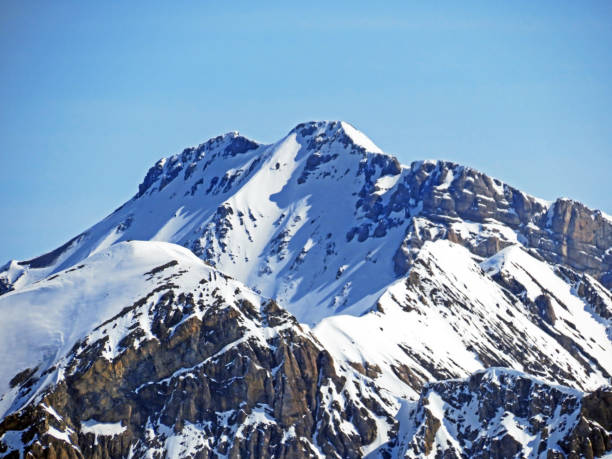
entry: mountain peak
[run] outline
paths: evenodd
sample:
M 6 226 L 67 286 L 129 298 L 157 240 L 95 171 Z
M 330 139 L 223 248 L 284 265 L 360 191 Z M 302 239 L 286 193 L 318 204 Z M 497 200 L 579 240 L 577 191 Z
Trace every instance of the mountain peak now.
M 324 138 L 337 139 L 354 145 L 363 148 L 366 152 L 380 153 L 384 153 L 372 140 L 363 133 L 347 122 L 339 120 L 326 120 L 322 121 L 312 121 L 301 123 L 291 130 L 290 133 L 295 133 L 305 138 Z

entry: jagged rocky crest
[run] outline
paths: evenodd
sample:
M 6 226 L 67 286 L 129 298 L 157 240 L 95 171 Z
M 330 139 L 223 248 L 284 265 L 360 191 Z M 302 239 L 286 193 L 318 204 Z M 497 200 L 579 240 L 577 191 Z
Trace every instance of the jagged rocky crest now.
M 345 122 L 311 122 L 298 125 L 276 144 L 264 145 L 231 132 L 154 164 L 133 198 L 103 220 L 55 250 L 29 261 L 11 261 L 0 271 L 0 314 L 8 319 L 0 330 L 0 345 L 5 349 L 24 344 L 14 356 L 3 350 L 0 368 L 0 456 L 71 457 L 502 457 L 589 457 L 610 450 L 612 349 L 612 218 L 569 199 L 545 202 L 472 169 L 445 161 L 419 161 L 405 167 L 377 147 L 363 134 Z

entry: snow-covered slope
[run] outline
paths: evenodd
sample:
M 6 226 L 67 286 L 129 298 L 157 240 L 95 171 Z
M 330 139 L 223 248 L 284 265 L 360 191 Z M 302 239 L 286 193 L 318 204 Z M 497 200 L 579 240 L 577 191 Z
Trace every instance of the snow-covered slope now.
M 102 353 L 106 359 L 113 359 L 122 349 L 120 343 L 129 332 L 130 323 L 119 323 L 111 329 L 101 329 L 100 325 L 145 298 L 154 305 L 171 287 L 188 292 L 196 289 L 202 279 L 219 278 L 218 285 L 228 302 L 244 298 L 253 303 L 259 301 L 258 297 L 236 281 L 228 281 L 188 250 L 177 245 L 161 242 L 132 241 L 120 243 L 93 255 L 77 266 L 57 273 L 33 284 L 0 297 L 0 347 L 3 351 L 0 361 L 0 390 L 3 395 L 0 399 L 0 413 L 3 415 L 19 407 L 23 400 L 17 398 L 16 386 L 9 381 L 20 372 L 26 371 L 29 379 L 39 378 L 38 384 L 42 388 L 62 380 L 67 363 L 64 359 L 76 343 L 82 340 L 96 341 L 103 335 L 109 336 Z M 141 317 L 137 322 L 143 333 L 138 341 L 152 339 L 151 324 Z M 233 294 L 236 289 L 241 291 L 240 295 Z M 162 281 L 157 273 L 165 275 Z M 46 371 L 55 367 L 53 372 Z
M 362 312 L 394 277 L 393 266 L 388 263 L 375 264 L 378 258 L 390 260 L 402 236 L 401 227 L 394 229 L 395 238 L 377 238 L 361 243 L 355 239 L 349 247 L 346 240 L 356 215 L 355 204 L 364 185 L 364 175 L 398 175 L 401 170 L 396 160 L 385 155 L 367 153 L 366 148 L 375 148 L 366 137 L 344 123 L 322 123 L 299 126 L 275 145 L 259 145 L 233 133 L 213 139 L 200 146 L 159 162 L 150 170 L 137 195 L 114 213 L 55 252 L 28 262 L 10 264 L 6 272 L 6 281 L 16 288 L 75 264 L 86 257 L 122 240 L 163 240 L 186 246 L 221 270 L 287 306 L 304 322 L 315 323 L 322 317 L 350 307 L 356 313 Z M 338 273 L 345 266 L 353 267 L 340 279 Z M 380 168 L 372 162 L 380 163 L 384 170 L 376 172 L 365 168 Z
M 133 303 L 143 295 L 143 291 L 154 284 L 144 274 L 148 269 L 172 261 L 180 262 L 188 272 L 180 278 L 183 285 L 194 285 L 211 270 L 191 252 L 177 245 L 159 242 L 132 242 L 118 244 L 87 259 L 84 263 L 23 288 L 0 297 L 0 348 L 5 350 L 0 361 L 0 392 L 4 394 L 9 388 L 9 380 L 21 370 L 40 367 L 41 372 L 55 365 L 71 348 L 76 342 L 91 333 L 96 326 L 120 312 L 123 308 Z M 10 408 L 10 399 L 3 396 L 0 416 Z M 118 329 L 111 342 L 115 343 L 119 341 L 124 330 Z

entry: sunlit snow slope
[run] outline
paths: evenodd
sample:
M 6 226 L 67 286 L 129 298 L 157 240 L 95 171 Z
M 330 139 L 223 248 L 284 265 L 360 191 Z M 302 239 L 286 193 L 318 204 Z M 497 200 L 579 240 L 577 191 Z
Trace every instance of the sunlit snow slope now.
M 38 368 L 41 373 L 55 365 L 68 354 L 75 343 L 84 338 L 95 339 L 95 329 L 102 323 L 119 313 L 158 286 L 158 281 L 146 272 L 164 264 L 179 265 L 184 272 L 173 281 L 186 290 L 194 288 L 203 277 L 208 276 L 213 270 L 188 250 L 177 245 L 161 242 L 134 242 L 117 244 L 86 259 L 83 263 L 0 297 L 0 347 L 2 354 L 0 361 L 0 393 L 5 394 L 9 391 L 9 381 L 21 370 Z M 111 332 L 106 351 L 110 359 L 117 352 L 118 344 L 127 332 L 123 327 L 116 327 Z M 9 395 L 0 397 L 0 416 L 11 408 L 15 398 Z M 43 376 L 42 386 L 62 378 L 62 369 Z M 151 301 L 163 294 L 161 290 L 152 296 Z

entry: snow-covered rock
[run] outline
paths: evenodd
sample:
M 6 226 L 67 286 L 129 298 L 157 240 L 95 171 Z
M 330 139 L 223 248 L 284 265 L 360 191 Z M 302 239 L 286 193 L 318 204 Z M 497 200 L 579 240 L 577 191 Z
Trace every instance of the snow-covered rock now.
M 466 379 L 431 383 L 423 391 L 417 403 L 403 409 L 402 430 L 396 453 L 400 457 L 413 458 L 424 457 L 465 458 L 503 457 L 545 458 L 556 457 L 591 457 L 602 454 L 612 446 L 612 438 L 608 432 L 612 426 L 609 416 L 612 411 L 609 402 L 612 392 L 600 392 L 584 397 L 581 392 L 561 386 L 554 386 L 521 373 L 503 368 L 492 368 L 476 373 Z
M 0 425 L 0 453 L 40 456 L 53 453 L 58 457 L 154 457 L 158 456 L 183 457 L 193 454 L 270 457 L 358 457 L 390 440 L 394 425 L 394 398 L 375 389 L 351 367 L 339 367 L 311 333 L 272 300 L 268 300 L 211 267 L 181 246 L 158 242 L 122 242 L 85 259 L 82 264 L 7 295 L 0 300 L 0 314 L 9 320 L 0 323 L 2 387 Z
M 318 338 L 337 360 L 377 366 L 381 371 L 376 380 L 381 386 L 406 398 L 415 398 L 425 382 L 451 378 L 465 377 L 475 371 L 494 366 L 514 368 L 558 384 L 563 384 L 589 391 L 609 383 L 612 370 L 612 343 L 609 338 L 610 320 L 603 318 L 593 310 L 587 301 L 577 295 L 573 286 L 554 272 L 550 265 L 535 258 L 518 246 L 509 247 L 493 257 L 482 262 L 462 246 L 445 239 L 423 244 L 408 277 L 393 283 L 379 299 L 375 309 L 360 316 L 336 315 L 322 320 L 313 330 Z M 558 318 L 552 323 L 548 322 L 538 305 L 541 299 L 549 300 L 551 313 Z M 522 285 L 532 289 L 529 296 L 520 288 L 512 291 L 508 288 L 510 276 L 515 287 Z

